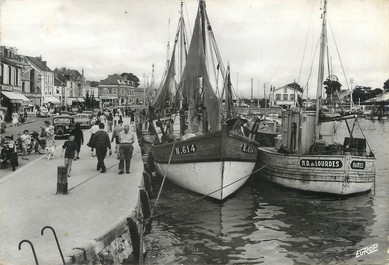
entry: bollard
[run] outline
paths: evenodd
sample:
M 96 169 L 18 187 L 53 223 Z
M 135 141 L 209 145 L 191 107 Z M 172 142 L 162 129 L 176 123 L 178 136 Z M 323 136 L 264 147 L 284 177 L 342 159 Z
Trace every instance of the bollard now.
M 57 171 L 57 194 L 67 194 L 68 192 L 68 185 L 67 170 L 67 166 L 58 166 Z

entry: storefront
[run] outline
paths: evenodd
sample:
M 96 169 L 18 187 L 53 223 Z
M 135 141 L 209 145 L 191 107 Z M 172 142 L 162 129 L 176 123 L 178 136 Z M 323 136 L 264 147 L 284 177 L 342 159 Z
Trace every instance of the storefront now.
M 11 121 L 11 117 L 13 112 L 17 112 L 18 113 L 23 110 L 23 106 L 25 105 L 29 106 L 30 100 L 22 94 L 9 91 L 2 91 L 1 106 L 5 107 L 7 109 L 5 117 L 6 122 L 7 121 Z

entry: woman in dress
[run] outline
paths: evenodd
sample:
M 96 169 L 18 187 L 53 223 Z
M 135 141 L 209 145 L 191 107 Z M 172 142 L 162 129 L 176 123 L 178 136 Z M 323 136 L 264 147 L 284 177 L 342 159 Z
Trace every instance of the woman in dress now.
M 19 118 L 17 112 L 15 112 L 17 111 L 13 112 L 12 117 L 12 124 L 14 128 L 16 126 L 19 125 Z

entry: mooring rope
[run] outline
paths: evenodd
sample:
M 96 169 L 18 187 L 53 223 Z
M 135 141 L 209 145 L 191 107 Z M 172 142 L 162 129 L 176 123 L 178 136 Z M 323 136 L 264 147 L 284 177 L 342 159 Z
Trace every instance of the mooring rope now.
M 218 189 L 200 197 L 188 202 L 183 203 L 177 206 L 178 208 L 185 205 L 189 205 L 205 198 L 206 197 L 227 187 L 234 184 L 235 183 L 242 180 L 243 179 L 248 177 L 253 174 L 254 174 L 267 167 L 267 165 L 265 165 L 260 168 L 254 171 L 247 175 L 246 175 L 239 179 L 233 182 L 229 183 L 229 184 Z M 151 215 L 148 219 L 148 220 L 151 219 L 161 216 L 173 211 L 174 209 L 161 213 L 160 213 L 156 215 L 153 215 L 153 210 L 151 214 Z
M 97 173 L 91 177 L 85 180 L 69 189 L 68 190 L 68 191 L 72 190 L 88 181 L 101 174 L 103 173 L 99 172 Z M 117 163 L 107 168 L 108 169 L 114 168 L 113 167 L 118 165 L 120 163 Z M 131 156 L 133 157 L 142 151 L 139 151 L 134 154 Z
M 153 215 L 154 211 L 155 208 L 157 207 L 162 190 L 166 179 L 167 174 L 171 161 L 176 142 L 174 140 L 172 147 L 168 162 L 167 168 L 165 173 L 163 179 L 162 183 L 157 196 L 156 201 L 153 208 L 151 212 L 151 216 Z

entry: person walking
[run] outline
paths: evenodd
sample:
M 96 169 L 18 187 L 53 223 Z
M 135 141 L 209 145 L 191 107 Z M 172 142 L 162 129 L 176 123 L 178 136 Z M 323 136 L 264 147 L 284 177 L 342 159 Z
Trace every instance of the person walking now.
M 45 130 L 41 133 L 45 136 L 46 140 L 46 149 L 45 147 L 46 153 L 46 160 L 53 159 L 55 150 L 55 135 L 54 126 L 51 125 L 50 121 L 44 121 L 46 127 L 41 129 Z
M 105 167 L 104 161 L 107 151 L 108 148 L 109 150 L 109 155 L 112 155 L 111 144 L 108 133 L 104 130 L 104 123 L 100 123 L 99 126 L 99 131 L 96 132 L 92 140 L 91 147 L 95 149 L 98 162 L 97 165 L 97 170 L 101 169 L 101 173 L 105 173 L 106 171 L 106 165 Z
M 118 125 L 114 128 L 111 140 L 111 144 L 115 139 L 115 153 L 118 153 L 118 147 L 120 142 L 119 141 L 119 135 L 122 130 L 123 132 L 123 128 L 122 125 L 123 121 L 121 120 L 119 120 L 118 123 Z M 117 154 L 118 159 L 119 158 L 119 154 Z
M 131 110 L 133 111 L 130 111 L 130 114 L 131 124 L 133 124 L 135 120 L 134 116 L 135 110 Z
M 79 159 L 79 156 L 81 145 L 83 145 L 84 141 L 83 133 L 80 126 L 80 123 L 76 123 L 75 128 L 72 132 L 72 136 L 73 134 L 75 138 L 74 141 L 76 142 L 77 146 L 77 155 L 75 159 L 75 160 Z
M 106 117 L 104 113 L 101 113 L 100 117 L 99 115 L 100 122 L 104 124 L 104 127 L 106 127 Z
M 94 137 L 95 133 L 99 130 L 99 126 L 100 122 L 97 120 L 96 120 L 94 125 L 91 128 L 91 135 L 88 143 L 87 146 L 91 147 L 91 150 L 92 157 L 93 156 L 95 156 L 94 151 L 94 147 L 93 149 L 91 146 L 93 137 Z
M 27 154 L 28 154 L 27 150 L 29 145 L 31 144 L 31 137 L 28 130 L 24 130 L 23 135 L 20 136 L 22 148 L 22 159 L 27 160 L 28 160 Z
M 13 112 L 12 117 L 12 123 L 13 127 L 18 126 L 19 124 L 19 118 L 17 112 L 15 112 L 17 111 Z
M 64 163 L 67 168 L 67 177 L 70 177 L 70 175 L 72 163 L 73 160 L 76 160 L 76 156 L 78 156 L 77 149 L 77 144 L 75 141 L 75 137 L 74 135 L 70 135 L 69 140 L 64 143 L 62 147 L 62 150 L 61 157 L 63 157 L 63 154 L 65 150 L 65 154 Z
M 109 114 L 107 118 L 108 130 L 108 132 L 112 132 L 113 121 L 114 117 L 113 118 L 112 112 L 109 112 Z
M 129 174 L 130 172 L 130 166 L 133 150 L 133 144 L 135 140 L 135 136 L 134 133 L 129 130 L 129 125 L 124 125 L 123 132 L 122 130 L 119 134 L 119 160 L 120 158 L 119 167 L 119 174 L 123 174 L 124 172 L 124 163 L 126 167 L 126 173 Z

